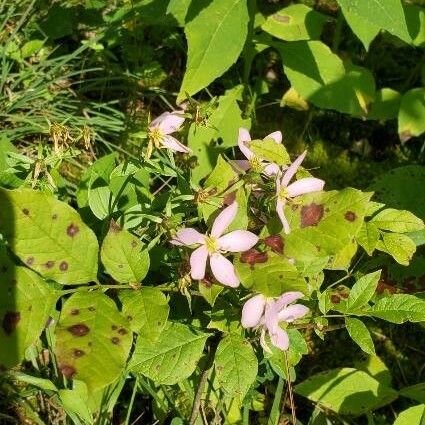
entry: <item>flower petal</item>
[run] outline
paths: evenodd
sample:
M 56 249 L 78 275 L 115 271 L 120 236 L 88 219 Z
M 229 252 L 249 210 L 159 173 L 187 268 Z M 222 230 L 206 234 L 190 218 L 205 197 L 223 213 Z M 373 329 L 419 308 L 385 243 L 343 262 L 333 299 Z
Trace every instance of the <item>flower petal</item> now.
M 208 256 L 208 251 L 205 245 L 200 246 L 200 247 L 193 251 L 190 257 L 191 277 L 195 280 L 199 280 L 204 278 L 205 274 L 206 264 Z
M 246 171 L 250 169 L 251 167 L 251 166 L 248 160 L 234 160 L 229 162 L 232 165 L 236 172 L 240 173 L 242 171 Z
M 285 201 L 280 199 L 278 199 L 276 205 L 276 211 L 278 215 L 283 226 L 283 227 L 285 234 L 289 234 L 290 232 L 290 227 L 285 215 L 284 212 Z
M 241 323 L 244 328 L 250 328 L 255 327 L 259 324 L 264 311 L 265 303 L 266 301 L 264 295 L 258 294 L 246 301 L 244 305 L 242 310 L 242 314 Z
M 278 175 L 280 171 L 280 167 L 277 164 L 273 163 L 268 163 L 264 168 L 263 172 L 268 176 Z
M 176 235 L 171 241 L 174 245 L 191 245 L 204 242 L 204 235 L 203 235 L 195 229 L 191 228 L 185 228 L 180 230 L 179 230 Z
M 165 134 L 170 134 L 178 130 L 181 126 L 185 120 L 184 111 L 176 111 L 172 112 L 166 112 L 162 114 L 150 123 L 149 127 L 157 127 Z
M 241 252 L 246 251 L 250 249 L 257 243 L 259 238 L 251 232 L 244 230 L 237 230 L 229 233 L 223 236 L 218 239 L 218 243 L 219 249 L 226 251 L 235 252 Z
M 243 154 L 247 159 L 251 159 L 254 155 L 254 154 L 245 144 L 245 142 L 252 140 L 251 139 L 250 135 L 247 129 L 243 128 L 239 128 L 238 143 L 238 145 L 240 149 Z
M 282 294 L 275 302 L 276 307 L 278 311 L 297 300 L 304 297 L 303 293 L 299 291 L 290 291 Z
M 320 191 L 323 189 L 325 182 L 320 179 L 312 177 L 303 178 L 294 182 L 287 187 L 287 192 L 290 197 L 293 197 L 312 192 Z
M 279 321 L 284 321 L 289 323 L 302 317 L 306 315 L 309 311 L 309 310 L 306 306 L 299 304 L 295 304 L 287 307 L 282 310 L 278 313 Z
M 276 131 L 266 136 L 264 139 L 272 139 L 277 143 L 281 143 L 282 141 L 282 133 L 280 131 Z
M 231 204 L 222 211 L 220 213 L 216 218 L 213 224 L 211 232 L 211 236 L 217 238 L 221 236 L 229 225 L 231 224 L 235 217 L 238 209 L 238 205 L 236 201 Z
M 307 151 L 304 151 L 288 168 L 284 174 L 281 181 L 281 186 L 285 187 L 288 186 L 289 182 L 295 174 L 296 174 L 297 170 L 303 161 L 306 155 Z
M 235 288 L 239 286 L 240 281 L 238 277 L 236 276 L 234 267 L 232 263 L 226 258 L 222 255 L 218 253 L 213 253 L 210 257 L 210 264 L 212 272 L 218 282 L 222 283 L 224 285 Z
M 165 135 L 162 140 L 161 142 L 163 146 L 170 149 L 175 152 L 179 152 L 188 153 L 192 151 L 188 148 L 188 147 L 184 145 L 172 136 L 168 135 Z
M 287 332 L 278 326 L 271 333 L 269 332 L 270 337 L 273 345 L 281 350 L 286 351 L 289 347 L 289 338 Z

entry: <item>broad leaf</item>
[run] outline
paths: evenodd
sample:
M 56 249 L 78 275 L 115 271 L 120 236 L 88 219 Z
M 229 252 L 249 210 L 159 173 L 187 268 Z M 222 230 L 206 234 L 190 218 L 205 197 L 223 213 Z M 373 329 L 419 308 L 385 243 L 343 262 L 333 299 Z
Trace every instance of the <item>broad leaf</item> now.
M 143 249 L 143 246 L 139 238 L 138 238 L 126 230 L 122 229 L 118 224 L 112 221 L 108 232 L 101 246 L 101 259 L 107 273 L 111 275 L 118 283 L 138 283 L 145 277 L 149 269 L 149 255 L 147 251 Z
M 384 233 L 382 236 L 382 240 L 380 240 L 376 246 L 376 249 L 387 253 L 393 257 L 397 262 L 403 265 L 408 265 L 412 259 L 413 255 L 416 250 L 416 244 L 407 236 L 403 234 L 395 233 Z
M 407 321 L 416 322 L 425 321 L 425 300 L 415 296 L 406 294 L 394 294 L 394 295 L 380 299 L 376 303 L 373 307 L 367 310 L 366 314 L 394 323 L 403 323 Z
M 246 0 L 215 0 L 199 12 L 185 27 L 185 32 L 188 44 L 188 56 L 185 74 L 177 102 L 183 101 L 187 93 L 191 96 L 206 87 L 235 63 L 241 52 L 247 35 L 249 18 Z
M 367 304 L 374 294 L 379 280 L 380 279 L 381 271 L 377 271 L 363 276 L 355 283 L 350 291 L 349 296 L 347 300 L 347 311 L 354 311 L 358 309 Z
M 129 322 L 132 330 L 139 334 L 140 338 L 150 340 L 156 340 L 166 325 L 169 312 L 169 308 L 167 300 L 164 294 L 159 289 L 152 287 L 143 287 L 138 290 L 120 291 L 119 297 L 122 304 L 122 312 Z
M 56 354 L 59 368 L 64 376 L 84 381 L 90 390 L 98 389 L 112 383 L 124 370 L 132 342 L 132 334 L 128 322 L 118 310 L 113 300 L 98 291 L 73 294 L 64 304 L 56 331 Z
M 288 164 L 290 161 L 290 157 L 282 143 L 277 143 L 271 139 L 265 139 L 263 140 L 254 140 L 249 143 L 249 147 L 259 158 L 264 159 L 270 162 L 275 163 L 282 166 Z
M 394 232 L 403 233 L 417 231 L 424 229 L 424 225 L 423 221 L 410 212 L 405 210 L 398 210 L 389 208 L 381 211 L 375 216 L 373 217 L 371 221 L 374 225 L 380 229 L 389 231 Z
M 295 387 L 295 392 L 324 407 L 343 415 L 360 415 L 390 403 L 397 398 L 397 392 L 391 388 L 384 386 L 365 372 L 350 368 L 341 368 L 319 373 L 311 377 L 299 384 Z
M 258 367 L 258 363 L 252 347 L 250 343 L 239 335 L 234 333 L 230 333 L 221 340 L 218 346 L 215 358 L 215 368 L 219 385 L 222 390 L 230 397 L 239 399 L 239 402 L 243 400 L 250 387 L 256 379 Z
M 399 392 L 403 397 L 406 397 L 417 401 L 421 403 L 425 404 L 425 382 L 421 382 L 421 383 L 406 387 L 402 388 Z
M 365 324 L 360 320 L 355 318 L 351 318 L 347 317 L 345 320 L 347 330 L 350 336 L 356 344 L 358 344 L 361 349 L 368 354 L 375 355 L 375 351 L 373 341 L 369 332 Z
M 82 220 L 76 211 L 63 202 L 56 200 L 53 196 L 27 189 L 13 190 L 0 189 L 0 230 L 9 242 L 12 250 L 24 263 L 45 277 L 53 279 L 62 284 L 80 284 L 97 280 L 98 250 L 98 245 L 96 237 L 92 231 Z
M 365 222 L 361 228 L 356 238 L 357 242 L 364 248 L 368 255 L 372 255 L 380 238 L 380 233 L 378 228 L 373 223 L 369 222 Z
M 421 425 L 425 424 L 425 404 L 421 404 L 413 407 L 408 408 L 408 409 L 401 412 L 398 416 L 393 425 L 411 425 L 416 424 Z
M 202 354 L 205 342 L 209 335 L 198 331 L 188 326 L 177 323 L 169 323 L 157 340 L 153 343 L 149 340 L 141 338 L 138 339 L 130 365 L 131 369 L 144 375 L 151 379 L 157 384 L 162 384 L 173 385 L 187 378 L 193 373 Z
M 367 117 L 368 119 L 383 120 L 388 120 L 392 119 L 397 118 L 399 111 L 400 107 L 401 97 L 400 93 L 390 88 L 384 88 L 376 91 L 375 99 L 371 105 Z
M 405 93 L 402 98 L 398 118 L 398 131 L 401 142 L 405 142 L 411 138 L 420 135 L 425 132 L 425 88 L 414 88 Z

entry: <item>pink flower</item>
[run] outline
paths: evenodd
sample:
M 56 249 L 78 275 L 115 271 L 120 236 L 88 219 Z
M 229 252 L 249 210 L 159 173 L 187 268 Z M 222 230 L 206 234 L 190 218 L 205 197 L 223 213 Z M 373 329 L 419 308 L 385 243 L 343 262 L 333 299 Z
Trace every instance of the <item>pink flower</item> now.
M 296 174 L 297 170 L 306 156 L 307 151 L 304 151 L 288 168 L 283 175 L 282 178 L 278 177 L 276 181 L 276 191 L 277 197 L 276 210 L 281 221 L 286 234 L 290 234 L 290 227 L 284 213 L 284 207 L 288 199 L 304 194 L 317 191 L 321 191 L 323 189 L 325 182 L 321 179 L 310 177 L 300 179 L 290 184 L 289 183 L 293 176 Z
M 227 286 L 238 288 L 240 281 L 235 272 L 233 264 L 221 254 L 228 252 L 241 252 L 246 251 L 253 247 L 258 241 L 258 237 L 249 231 L 243 230 L 237 230 L 224 234 L 225 231 L 235 218 L 237 212 L 238 206 L 237 202 L 233 202 L 230 206 L 226 207 L 217 217 L 214 221 L 210 235 L 204 235 L 192 228 L 186 228 L 178 231 L 176 237 L 172 239 L 171 244 L 190 246 L 196 244 L 201 245 L 193 251 L 190 258 L 191 274 L 193 279 L 199 280 L 204 279 L 207 261 L 209 259 L 211 270 L 217 281 Z
M 159 116 L 149 124 L 148 131 L 149 143 L 148 147 L 147 158 L 151 157 L 153 147 L 160 149 L 161 148 L 167 148 L 175 152 L 182 152 L 186 153 L 190 152 L 190 149 L 181 143 L 171 135 L 173 133 L 179 130 L 185 119 L 183 115 L 185 111 L 175 111 L 173 112 L 165 112 Z
M 239 168 L 245 171 L 251 168 L 255 171 L 261 172 L 269 176 L 276 175 L 278 174 L 280 170 L 278 165 L 267 161 L 257 157 L 254 152 L 249 149 L 246 145 L 246 142 L 252 141 L 249 132 L 244 128 L 240 128 L 239 131 L 238 141 L 238 145 L 241 151 L 248 160 L 236 160 L 234 161 Z M 282 134 L 279 130 L 266 136 L 265 139 L 273 139 L 279 145 L 282 141 Z
M 287 350 L 289 347 L 289 338 L 287 332 L 279 326 L 280 322 L 290 323 L 302 317 L 308 313 L 309 309 L 303 305 L 299 304 L 288 305 L 305 295 L 300 292 L 286 292 L 276 299 L 268 299 L 260 294 L 249 299 L 244 305 L 242 312 L 241 324 L 245 328 L 253 328 L 261 326 L 261 331 L 260 342 L 265 351 L 271 352 L 266 342 L 265 337 L 266 332 L 269 334 L 272 344 L 281 350 Z

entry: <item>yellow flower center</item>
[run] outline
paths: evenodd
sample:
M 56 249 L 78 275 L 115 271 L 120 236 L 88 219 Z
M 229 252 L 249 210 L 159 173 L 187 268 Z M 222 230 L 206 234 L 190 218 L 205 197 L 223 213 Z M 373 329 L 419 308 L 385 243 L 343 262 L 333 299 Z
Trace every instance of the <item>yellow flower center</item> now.
M 263 169 L 263 167 L 261 160 L 258 157 L 254 156 L 249 160 L 249 162 L 251 167 L 253 171 L 261 173 Z
M 160 148 L 162 147 L 162 143 L 164 136 L 163 132 L 157 127 L 153 127 L 153 128 L 149 130 L 148 136 L 156 148 Z
M 286 187 L 282 187 L 279 192 L 278 194 L 278 198 L 282 200 L 284 200 L 288 198 L 288 193 Z
M 205 244 L 209 253 L 213 253 L 218 251 L 218 243 L 217 239 L 210 236 L 205 236 Z

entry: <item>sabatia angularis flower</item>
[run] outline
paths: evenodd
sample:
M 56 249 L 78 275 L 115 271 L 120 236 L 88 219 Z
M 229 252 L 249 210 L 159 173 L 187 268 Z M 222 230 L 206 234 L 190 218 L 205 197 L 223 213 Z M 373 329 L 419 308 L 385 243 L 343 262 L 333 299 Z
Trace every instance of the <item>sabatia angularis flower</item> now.
M 276 175 L 278 174 L 280 169 L 278 165 L 257 157 L 254 152 L 249 149 L 246 145 L 246 142 L 252 141 L 250 135 L 247 129 L 239 128 L 238 145 L 241 151 L 248 160 L 236 160 L 234 161 L 238 167 L 245 171 L 251 168 L 255 171 L 264 173 L 269 176 Z M 282 134 L 279 130 L 266 136 L 264 139 L 273 139 L 279 145 L 282 141 Z
M 276 299 L 266 297 L 260 294 L 249 299 L 243 306 L 241 323 L 244 328 L 255 328 L 261 326 L 261 331 L 260 342 L 265 351 L 271 352 L 266 342 L 265 337 L 266 332 L 269 334 L 272 344 L 281 350 L 287 350 L 289 347 L 289 338 L 287 332 L 279 326 L 280 322 L 290 323 L 304 316 L 308 313 L 309 309 L 305 306 L 301 304 L 291 304 L 305 295 L 300 292 L 286 292 Z
M 293 176 L 296 174 L 297 170 L 306 156 L 307 151 L 304 151 L 288 168 L 280 179 L 279 175 L 276 181 L 276 192 L 277 196 L 276 211 L 282 223 L 285 234 L 290 234 L 290 227 L 284 213 L 284 207 L 288 199 L 301 195 L 322 190 L 324 186 L 325 182 L 319 178 L 309 177 L 300 179 L 290 184 L 289 183 Z
M 173 112 L 165 112 L 151 122 L 148 127 L 148 135 L 149 141 L 146 156 L 148 159 L 151 155 L 154 147 L 159 149 L 163 148 L 167 148 L 175 152 L 182 152 L 186 153 L 191 152 L 189 148 L 181 143 L 175 138 L 171 134 L 179 130 L 185 119 L 183 115 L 185 111 L 175 111 Z
M 249 231 L 243 230 L 237 230 L 224 234 L 229 225 L 233 222 L 237 212 L 238 206 L 237 202 L 233 202 L 230 206 L 226 207 L 217 217 L 214 221 L 210 235 L 204 235 L 192 228 L 186 228 L 177 232 L 176 237 L 171 240 L 172 244 L 190 246 L 196 244 L 201 245 L 193 251 L 190 257 L 191 275 L 193 279 L 200 280 L 204 278 L 206 269 L 207 260 L 209 259 L 211 270 L 217 281 L 227 286 L 238 288 L 240 281 L 235 272 L 233 264 L 221 254 L 228 252 L 241 252 L 246 251 L 253 247 L 258 241 L 258 237 Z

